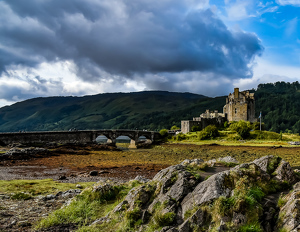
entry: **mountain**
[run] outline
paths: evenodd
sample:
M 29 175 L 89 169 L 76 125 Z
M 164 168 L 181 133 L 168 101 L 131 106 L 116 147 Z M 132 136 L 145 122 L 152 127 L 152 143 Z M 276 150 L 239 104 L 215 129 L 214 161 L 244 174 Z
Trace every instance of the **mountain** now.
M 82 130 L 87 129 L 136 129 L 159 130 L 163 128 L 169 128 L 174 125 L 180 126 L 181 120 L 190 120 L 194 117 L 197 117 L 207 109 L 213 110 L 217 109 L 221 113 L 226 100 L 226 96 L 212 98 L 201 95 L 189 93 L 181 93 L 162 91 L 143 91 L 145 92 L 122 93 L 109 93 L 79 97 L 56 97 L 36 98 L 24 101 L 8 106 L 0 108 L 0 132 L 11 132 L 23 130 L 27 131 L 66 130 L 73 128 Z M 256 117 L 262 112 L 262 120 L 265 124 L 267 130 L 300 133 L 300 85 L 297 81 L 293 83 L 278 82 L 258 85 L 257 90 L 249 90 L 255 93 L 256 105 Z
M 136 128 L 141 129 L 158 130 L 162 128 L 169 128 L 175 124 L 179 126 L 182 118 L 188 119 L 198 115 L 213 103 L 214 108 L 222 108 L 225 100 L 221 98 L 213 99 L 201 95 L 189 93 L 178 93 L 163 91 L 143 91 L 145 92 L 122 93 L 109 93 L 80 97 L 56 97 L 36 98 L 16 103 L 10 106 L 0 108 L 0 132 L 9 132 L 24 130 L 29 131 L 62 130 L 67 130 L 71 128 L 82 129 L 108 129 L 115 128 L 134 129 Z

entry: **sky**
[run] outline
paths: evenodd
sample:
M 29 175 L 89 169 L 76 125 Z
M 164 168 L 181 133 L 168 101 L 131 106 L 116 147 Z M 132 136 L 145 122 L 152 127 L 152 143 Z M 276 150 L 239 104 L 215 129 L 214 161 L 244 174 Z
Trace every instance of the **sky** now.
M 258 84 L 280 81 L 292 82 L 300 80 L 300 0 L 280 0 L 268 1 L 246 0 L 66 0 L 0 0 L 0 107 L 31 98 L 53 96 L 79 96 L 110 92 L 132 92 L 150 90 L 161 90 L 202 94 L 211 97 L 228 95 L 236 86 L 243 90 L 256 88 Z

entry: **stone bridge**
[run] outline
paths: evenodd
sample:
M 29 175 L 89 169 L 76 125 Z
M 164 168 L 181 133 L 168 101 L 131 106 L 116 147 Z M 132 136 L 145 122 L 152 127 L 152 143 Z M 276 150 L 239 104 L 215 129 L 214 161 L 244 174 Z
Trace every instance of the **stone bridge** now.
M 97 137 L 102 135 L 107 137 L 112 144 L 116 144 L 116 139 L 120 136 L 128 136 L 131 140 L 129 148 L 136 148 L 137 142 L 141 136 L 145 136 L 147 140 L 149 140 L 152 142 L 160 139 L 160 133 L 151 131 L 129 130 L 112 130 L 114 129 L 107 130 L 103 130 L 90 130 L 68 131 L 56 131 L 34 132 L 18 132 L 0 133 L 0 145 L 6 145 L 16 143 L 20 143 L 24 144 L 56 142 L 57 143 L 86 143 L 95 142 Z

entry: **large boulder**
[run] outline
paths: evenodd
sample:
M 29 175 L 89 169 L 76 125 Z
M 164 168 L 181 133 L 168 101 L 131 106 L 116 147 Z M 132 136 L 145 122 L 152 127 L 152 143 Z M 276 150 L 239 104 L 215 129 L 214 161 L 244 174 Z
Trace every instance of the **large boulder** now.
M 270 155 L 269 156 L 265 156 L 255 160 L 252 162 L 254 163 L 258 166 L 264 171 L 270 174 L 272 174 L 276 169 L 276 168 L 279 164 L 281 160 L 281 158 L 276 156 Z
M 278 221 L 278 228 L 282 229 L 284 231 L 299 231 L 300 225 L 300 196 L 299 181 L 295 187 L 295 189 L 291 192 L 283 197 L 281 201 L 285 202 L 285 203 L 280 209 Z
M 289 163 L 283 160 L 280 157 L 271 155 L 263 157 L 253 161 L 257 166 L 258 165 L 261 169 L 269 174 L 275 179 L 281 182 L 285 182 L 286 183 L 291 184 L 295 183 L 296 179 L 294 172 Z
M 231 163 L 238 164 L 239 162 L 234 158 L 230 156 L 225 156 L 227 157 L 218 158 L 217 160 L 218 162 L 222 162 L 230 164 Z
M 244 226 L 258 226 L 250 223 L 255 219 L 262 231 L 272 231 L 275 226 L 279 209 L 274 201 L 268 203 L 266 195 L 278 191 L 288 183 L 292 183 L 295 179 L 292 169 L 288 163 L 275 156 L 266 156 L 249 163 L 240 164 L 229 170 L 217 173 L 204 180 L 200 178 L 202 165 L 205 164 L 201 159 L 185 160 L 180 164 L 169 167 L 158 172 L 152 180 L 130 190 L 122 202 L 108 215 L 98 222 L 104 223 L 110 220 L 113 214 L 122 215 L 125 220 L 133 216 L 134 220 L 130 222 L 133 226 L 131 231 L 146 231 L 149 225 L 155 225 L 162 231 L 190 232 L 197 228 L 201 231 L 237 231 Z M 277 224 L 289 231 L 294 230 L 299 226 L 300 217 L 299 208 L 300 184 L 296 184 L 292 193 L 286 196 L 286 204 L 280 208 L 280 220 Z M 237 163 L 231 156 L 224 159 L 216 159 L 220 162 Z M 142 224 L 134 224 L 138 221 Z
M 183 216 L 188 210 L 192 210 L 195 206 L 198 206 L 204 203 L 206 203 L 218 198 L 221 196 L 229 197 L 231 195 L 232 187 L 232 183 L 230 179 L 230 171 L 225 171 L 218 173 L 210 177 L 205 181 L 197 185 L 195 189 L 186 196 L 181 203 Z
M 288 184 L 292 184 L 296 181 L 296 177 L 294 173 L 294 172 L 289 163 L 283 160 L 282 159 L 278 166 L 274 172 L 275 178 L 280 181 L 290 183 Z
M 174 201 L 179 202 L 191 191 L 200 180 L 198 180 L 189 172 L 185 170 L 184 166 L 180 165 L 176 165 L 165 169 L 159 172 L 152 180 L 157 182 L 158 187 L 160 187 L 160 191 L 156 198 L 150 206 L 150 210 L 152 210 L 153 206 L 158 202 L 162 203 L 169 200 L 169 199 L 173 199 Z

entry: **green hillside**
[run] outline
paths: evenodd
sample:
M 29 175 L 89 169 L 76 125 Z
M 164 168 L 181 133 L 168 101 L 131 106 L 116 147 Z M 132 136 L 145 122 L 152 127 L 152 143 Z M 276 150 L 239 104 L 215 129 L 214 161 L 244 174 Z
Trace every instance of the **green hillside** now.
M 260 84 L 257 89 L 255 93 L 256 105 L 256 112 L 258 116 L 260 111 L 262 111 L 263 121 L 266 125 L 266 129 L 277 132 L 287 132 L 300 133 L 300 86 L 299 82 L 290 83 L 280 82 L 275 82 L 277 83 Z
M 218 109 L 221 113 L 227 96 L 211 98 L 200 95 L 188 93 L 178 93 L 162 91 L 143 91 L 145 92 L 123 93 L 109 93 L 90 96 L 78 97 L 52 97 L 31 99 L 8 106 L 0 108 L 0 132 L 10 132 L 23 130 L 28 131 L 63 130 L 68 130 L 73 127 L 80 130 L 87 129 L 136 129 L 159 130 L 163 128 L 169 128 L 174 125 L 180 126 L 180 120 L 188 120 L 198 116 L 207 109 Z M 300 84 L 297 82 L 292 83 L 278 82 L 276 83 L 260 84 L 256 90 L 250 90 L 255 93 L 256 105 L 256 117 L 262 110 L 263 120 L 267 130 L 300 133 Z
M 209 98 L 200 95 L 188 93 L 176 93 L 161 91 L 145 91 L 147 92 L 127 93 L 111 93 L 80 97 L 59 97 L 37 98 L 24 101 L 6 107 L 0 108 L 0 132 L 26 130 L 24 131 L 63 130 L 67 130 L 71 128 L 82 129 L 106 129 L 110 128 L 139 129 L 148 129 L 155 130 L 171 126 L 173 122 L 179 125 L 183 113 L 188 118 L 201 113 L 202 109 L 198 111 L 192 106 L 201 105 L 205 108 L 209 105 Z M 174 112 L 180 112 L 179 119 Z

